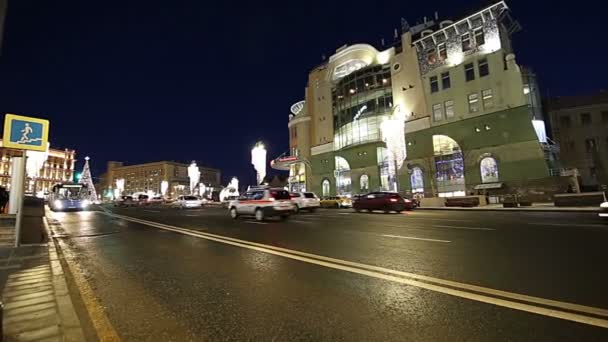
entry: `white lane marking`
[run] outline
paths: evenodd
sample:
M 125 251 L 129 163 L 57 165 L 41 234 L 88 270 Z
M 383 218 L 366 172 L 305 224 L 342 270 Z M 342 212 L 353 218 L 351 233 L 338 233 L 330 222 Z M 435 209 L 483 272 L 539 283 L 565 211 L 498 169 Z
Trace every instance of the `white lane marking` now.
M 529 304 L 511 301 L 458 290 L 454 288 L 472 291 L 542 305 L 601 316 L 608 317 L 608 310 L 571 303 L 520 294 L 426 276 L 338 259 L 242 240 L 219 235 L 201 232 L 115 214 L 98 212 L 111 216 L 161 229 L 241 247 L 264 252 L 319 265 L 397 282 L 459 297 L 546 316 L 602 327 L 608 328 L 608 320 L 543 307 L 539 307 Z M 392 276 L 386 274 L 391 274 L 409 278 L 405 279 Z M 444 287 L 435 284 L 447 285 L 453 288 Z M 435 283 L 429 284 L 421 281 Z
M 458 219 L 452 219 L 434 218 L 425 218 L 423 217 L 419 218 L 415 217 L 417 218 L 413 218 L 411 219 L 429 220 L 437 220 L 444 221 L 461 222 L 472 222 L 472 220 Z
M 474 230 L 490 231 L 494 231 L 496 229 L 491 228 L 473 227 L 452 226 L 442 225 L 434 225 L 431 227 L 438 228 L 459 229 Z
M 418 240 L 436 242 L 449 243 L 452 241 L 444 240 L 433 239 L 423 238 L 414 237 L 404 236 L 394 235 L 386 234 L 382 234 L 382 236 L 387 237 L 397 238 L 404 239 Z
M 336 214 L 343 215 L 349 215 L 353 213 L 350 212 L 341 212 Z
M 243 221 L 244 223 L 253 224 L 257 224 L 264 225 L 269 224 L 265 222 L 251 221 Z
M 152 212 L 157 213 L 162 211 L 156 210 L 142 210 L 145 212 Z
M 312 224 L 314 223 L 309 221 L 305 221 L 299 220 L 291 219 L 286 222 L 289 222 L 301 223 L 306 224 Z
M 528 223 L 529 225 L 550 226 L 557 226 L 578 227 L 584 227 L 599 228 L 606 227 L 606 225 L 600 224 L 579 224 L 559 223 Z

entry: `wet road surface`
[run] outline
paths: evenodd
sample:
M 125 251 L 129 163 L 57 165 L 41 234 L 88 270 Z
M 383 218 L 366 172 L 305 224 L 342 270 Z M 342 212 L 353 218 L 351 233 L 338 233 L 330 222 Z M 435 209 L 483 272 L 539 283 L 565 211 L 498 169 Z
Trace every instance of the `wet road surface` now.
M 402 214 L 359 214 L 346 210 L 327 210 L 297 215 L 285 222 L 271 221 L 260 223 L 247 219 L 231 220 L 226 210 L 211 207 L 200 210 L 150 208 L 108 208 L 108 212 L 54 213 L 49 216 L 56 239 L 75 276 L 73 287 L 79 289 L 84 285 L 91 289 L 81 294 L 82 314 L 90 316 L 91 330 L 104 337 L 103 321 L 124 341 L 252 340 L 275 341 L 462 341 L 608 340 L 608 278 L 606 274 L 608 227 L 591 214 L 418 211 Z

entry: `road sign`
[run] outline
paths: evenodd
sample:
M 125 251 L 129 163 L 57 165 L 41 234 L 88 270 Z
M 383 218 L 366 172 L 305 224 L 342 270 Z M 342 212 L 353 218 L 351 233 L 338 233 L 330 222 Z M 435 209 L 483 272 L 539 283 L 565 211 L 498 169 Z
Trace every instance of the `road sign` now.
M 5 147 L 17 149 L 39 151 L 46 151 L 48 147 L 48 143 L 49 121 L 47 120 L 22 116 L 11 114 L 6 114 L 5 119 L 3 139 L 3 146 Z

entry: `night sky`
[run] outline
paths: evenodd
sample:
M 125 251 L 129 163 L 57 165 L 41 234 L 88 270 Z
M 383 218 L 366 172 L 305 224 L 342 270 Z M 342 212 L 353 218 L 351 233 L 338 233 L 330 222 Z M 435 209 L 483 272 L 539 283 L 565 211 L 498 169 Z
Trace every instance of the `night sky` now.
M 0 67 L 0 111 L 51 119 L 51 147 L 77 149 L 80 169 L 85 155 L 90 155 L 94 177 L 104 171 L 106 160 L 119 160 L 130 164 L 163 160 L 196 161 L 222 170 L 225 183 L 230 176 L 237 175 L 243 184 L 253 183 L 255 176 L 250 161 L 250 148 L 260 139 L 267 144 L 270 160 L 288 149 L 287 123 L 290 104 L 303 99 L 308 71 L 341 45 L 365 42 L 380 48 L 380 38 L 390 41 L 403 16 L 411 25 L 438 10 L 440 18 L 457 17 L 487 5 L 488 1 L 471 0 L 401 1 L 311 1 L 243 2 L 187 0 L 52 1 L 36 0 L 9 0 Z M 506 1 L 524 29 L 513 38 L 518 63 L 534 68 L 538 75 L 543 95 L 556 96 L 591 92 L 606 88 L 608 79 L 605 10 L 598 1 L 582 0 L 558 6 L 554 1 Z

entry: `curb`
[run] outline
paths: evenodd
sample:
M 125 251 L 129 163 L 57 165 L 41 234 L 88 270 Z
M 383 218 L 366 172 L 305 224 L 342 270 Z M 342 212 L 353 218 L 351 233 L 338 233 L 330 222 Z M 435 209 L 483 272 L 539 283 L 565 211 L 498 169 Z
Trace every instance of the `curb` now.
M 50 264 L 52 272 L 52 278 L 53 286 L 58 313 L 64 337 L 64 341 L 86 341 L 81 325 L 81 323 L 76 312 L 69 293 L 62 265 L 58 256 L 56 244 L 49 226 L 47 217 L 43 216 L 43 223 L 49 238 L 48 247 Z
M 414 210 L 430 210 L 457 211 L 463 211 L 486 212 L 541 212 L 564 213 L 599 213 L 599 209 L 565 209 L 567 210 L 559 209 L 555 209 L 541 208 L 537 209 L 517 208 L 490 208 L 486 209 L 482 208 L 471 208 L 449 207 L 419 207 Z

